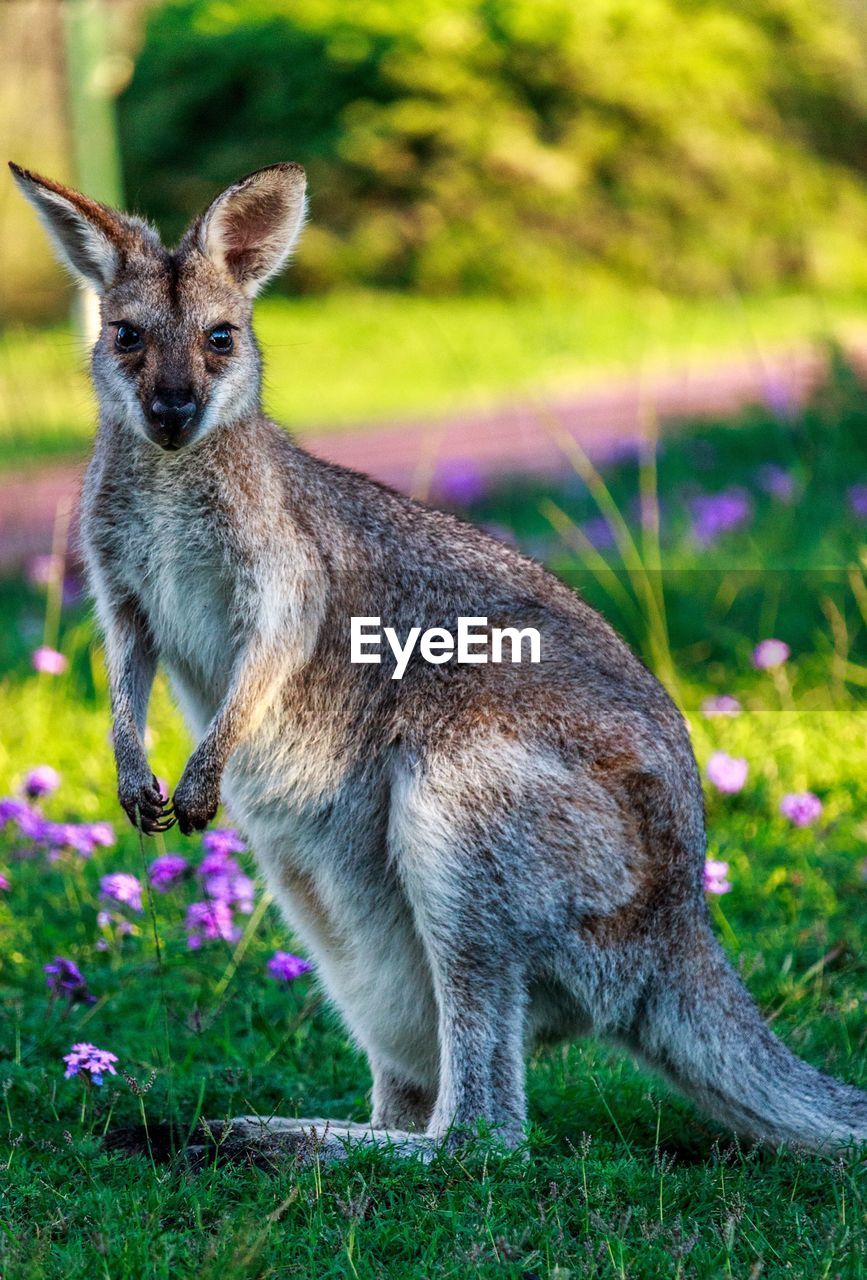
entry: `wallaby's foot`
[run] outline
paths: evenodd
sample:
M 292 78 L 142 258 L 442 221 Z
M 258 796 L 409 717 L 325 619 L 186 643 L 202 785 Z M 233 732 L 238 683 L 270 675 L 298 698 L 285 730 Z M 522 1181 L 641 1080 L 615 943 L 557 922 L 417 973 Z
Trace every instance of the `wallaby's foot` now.
M 115 1126 L 106 1133 L 102 1143 L 108 1151 L 128 1156 L 143 1155 L 159 1163 L 181 1161 L 195 1169 L 214 1163 L 239 1163 L 268 1169 L 288 1160 L 304 1165 L 314 1162 L 331 1163 L 345 1160 L 352 1150 L 379 1148 L 401 1159 L 418 1158 L 427 1164 L 433 1157 L 438 1145 L 425 1135 L 390 1129 L 374 1128 L 369 1124 L 314 1118 L 299 1118 L 243 1116 L 226 1121 L 201 1121 L 197 1131 L 187 1143 L 183 1132 L 167 1124 L 131 1125 Z
M 369 1124 L 314 1118 L 300 1118 L 241 1116 L 225 1122 L 204 1122 L 203 1127 L 209 1139 L 221 1154 L 231 1159 L 245 1158 L 256 1163 L 263 1161 L 271 1162 L 293 1158 L 302 1163 L 344 1161 L 352 1151 L 361 1148 L 380 1148 L 401 1159 L 417 1158 L 426 1163 L 432 1159 L 437 1146 L 429 1137 L 400 1130 L 375 1129 Z
M 493 1124 L 483 1121 L 453 1121 L 439 1123 L 434 1116 L 424 1136 L 440 1151 L 447 1154 L 478 1148 L 490 1154 L 508 1156 L 527 1138 L 523 1126 L 510 1124 Z

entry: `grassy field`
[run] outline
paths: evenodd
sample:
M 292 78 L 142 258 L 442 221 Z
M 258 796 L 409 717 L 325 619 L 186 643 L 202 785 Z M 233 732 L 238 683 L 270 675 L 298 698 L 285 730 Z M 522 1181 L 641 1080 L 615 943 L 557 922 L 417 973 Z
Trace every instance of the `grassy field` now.
M 358 423 L 486 406 L 528 389 L 563 391 L 605 371 L 643 369 L 772 347 L 860 330 L 867 312 L 867 299 L 859 296 L 827 299 L 804 295 L 688 301 L 653 293 L 638 295 L 609 283 L 589 283 L 585 294 L 572 300 L 429 299 L 387 294 L 334 295 L 323 299 L 267 299 L 258 305 L 257 326 L 267 358 L 266 406 L 291 429 L 337 429 Z M 0 467 L 27 467 L 48 458 L 82 454 L 94 428 L 85 347 L 69 324 L 41 330 L 8 328 L 0 337 Z
M 261 895 L 251 915 L 237 914 L 241 937 L 189 950 L 184 924 L 187 907 L 203 893 L 194 874 L 164 893 L 146 893 L 141 911 L 100 900 L 101 876 L 126 871 L 146 885 L 149 860 L 168 849 L 200 865 L 203 841 L 170 834 L 143 847 L 115 805 L 102 658 L 80 603 L 57 610 L 57 581 L 47 590 L 18 582 L 3 587 L 0 789 L 16 797 L 33 765 L 50 765 L 62 775 L 58 789 L 34 806 L 54 821 L 114 823 L 117 841 L 84 859 L 66 846 L 53 861 L 10 822 L 0 840 L 2 954 L 0 1036 L 3 1106 L 0 1142 L 0 1275 L 84 1277 L 427 1277 L 857 1277 L 866 1270 L 864 1178 L 856 1164 L 743 1149 L 628 1061 L 589 1043 L 539 1052 L 528 1071 L 532 1126 L 525 1150 L 505 1159 L 478 1149 L 422 1167 L 357 1153 L 340 1167 L 258 1169 L 211 1163 L 201 1170 L 105 1150 L 100 1138 L 120 1123 L 174 1124 L 186 1135 L 201 1115 L 216 1118 L 252 1111 L 365 1118 L 370 1076 L 306 974 L 287 986 L 270 977 L 266 962 L 293 942 Z M 592 596 L 668 680 L 688 713 L 703 769 L 719 751 L 747 764 L 746 782 L 728 794 L 708 780 L 709 856 L 727 863 L 731 892 L 709 896 L 718 931 L 776 1030 L 806 1059 L 867 1087 L 864 932 L 867 921 L 867 582 L 867 416 L 861 390 L 842 368 L 832 385 L 796 423 L 758 416 L 680 439 L 651 460 L 543 491 L 520 484 L 481 497 L 469 515 L 517 538 Z M 151 758 L 159 774 L 175 782 L 189 746 L 161 683 L 151 716 Z M 80 1040 L 117 1054 L 119 1072 L 98 1088 L 64 1077 L 63 1056 Z M 79 965 L 96 1002 L 50 999 L 42 966 L 60 954 Z M 70 663 L 59 677 L 32 673 L 29 654 L 45 641 Z M 784 796 L 814 794 L 822 809 L 801 827 L 780 811 Z M 787 642 L 792 655 L 779 666 L 756 668 L 753 647 L 769 637 Z M 707 697 L 736 696 L 740 714 L 716 715 Z

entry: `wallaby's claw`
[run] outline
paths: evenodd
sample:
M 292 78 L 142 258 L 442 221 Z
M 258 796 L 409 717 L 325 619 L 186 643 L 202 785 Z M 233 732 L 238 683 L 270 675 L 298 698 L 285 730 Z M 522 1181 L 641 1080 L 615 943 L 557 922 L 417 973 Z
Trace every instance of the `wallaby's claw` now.
M 176 818 L 181 832 L 186 836 L 205 829 L 216 814 L 216 806 L 213 810 L 185 811 L 177 813 Z
M 176 818 L 171 816 L 164 821 L 150 824 L 148 827 L 141 828 L 149 834 L 163 833 L 171 829 L 176 823 Z
M 120 803 L 131 823 L 136 829 L 150 835 L 168 830 L 175 822 L 171 804 L 162 793 L 155 777 L 150 785 L 122 787 L 119 795 Z

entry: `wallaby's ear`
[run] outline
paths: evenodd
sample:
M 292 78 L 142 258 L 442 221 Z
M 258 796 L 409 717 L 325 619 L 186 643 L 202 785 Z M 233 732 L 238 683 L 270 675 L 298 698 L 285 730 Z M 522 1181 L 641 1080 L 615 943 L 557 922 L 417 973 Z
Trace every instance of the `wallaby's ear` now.
M 102 294 L 113 283 L 127 254 L 146 237 L 155 239 L 153 232 L 137 219 L 127 217 L 63 185 L 25 170 L 10 162 L 9 167 L 20 190 L 35 208 L 52 241 L 59 258 L 75 274 Z
M 297 240 L 304 222 L 306 178 L 301 165 L 284 163 L 259 170 L 238 181 L 217 197 L 201 217 L 194 230 L 198 248 L 235 282 L 249 297 L 253 297 L 267 280 L 283 267 Z

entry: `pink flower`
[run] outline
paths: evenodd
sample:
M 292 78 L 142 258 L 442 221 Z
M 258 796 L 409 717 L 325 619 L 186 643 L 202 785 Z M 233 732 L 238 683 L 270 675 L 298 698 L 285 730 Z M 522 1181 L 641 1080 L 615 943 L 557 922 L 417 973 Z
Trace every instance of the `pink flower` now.
M 812 824 L 818 820 L 822 813 L 823 808 L 821 800 L 812 792 L 788 793 L 782 799 L 780 805 L 780 812 L 794 824 L 799 827 L 805 827 Z
M 127 906 L 137 912 L 142 912 L 142 887 L 137 877 L 131 873 L 119 872 L 103 876 L 100 883 L 102 896 Z
M 223 901 L 213 901 L 192 903 L 188 909 L 186 917 L 186 928 L 188 935 L 188 947 L 195 950 L 200 948 L 203 940 L 221 939 L 227 942 L 237 941 L 241 931 L 234 926 L 231 908 Z
M 24 780 L 24 791 L 30 799 L 36 799 L 51 793 L 59 787 L 61 779 L 59 773 L 49 765 L 40 765 L 29 771 Z
M 106 821 L 83 824 L 87 840 L 92 846 L 111 847 L 115 842 L 115 834 L 112 825 Z
M 268 962 L 267 967 L 270 974 L 279 981 L 289 982 L 312 970 L 313 966 L 307 961 L 300 957 L 287 952 L 277 950 Z
M 8 891 L 11 887 L 11 883 L 6 874 L 0 873 L 0 891 Z
M 47 646 L 41 646 L 34 651 L 31 657 L 32 666 L 38 672 L 55 676 L 63 674 L 69 665 L 66 657 L 57 651 Z
M 733 794 L 739 792 L 745 785 L 748 774 L 748 765 L 746 759 L 730 756 L 722 751 L 717 751 L 711 755 L 707 765 L 706 772 L 708 779 L 722 794 Z
M 59 578 L 63 566 L 60 558 L 52 554 L 41 554 L 32 558 L 27 567 L 27 579 L 33 586 L 45 586 Z
M 753 664 L 757 669 L 764 670 L 779 667 L 787 661 L 791 653 L 789 646 L 782 640 L 770 638 L 762 641 L 754 649 L 752 658 Z
M 724 861 L 719 861 L 712 859 L 706 859 L 704 868 L 703 879 L 704 892 L 711 894 L 720 895 L 731 891 L 732 885 L 727 879 L 729 871 L 729 864 Z
M 701 704 L 701 712 L 706 718 L 725 717 L 737 717 L 741 712 L 742 708 L 738 699 L 728 694 L 722 694 L 705 698 Z

